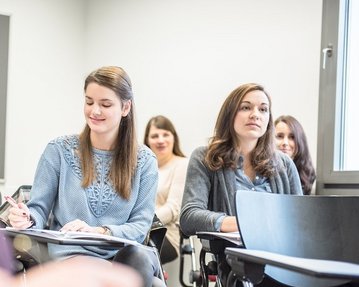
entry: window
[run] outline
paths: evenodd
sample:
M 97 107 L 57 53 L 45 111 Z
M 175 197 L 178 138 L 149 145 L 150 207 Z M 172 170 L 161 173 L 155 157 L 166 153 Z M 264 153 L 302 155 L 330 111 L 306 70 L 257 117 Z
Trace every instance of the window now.
M 0 182 L 4 180 L 5 166 L 5 142 L 6 120 L 6 106 L 7 84 L 8 63 L 9 31 L 9 16 L 0 15 Z
M 321 72 L 320 77 L 319 113 L 318 131 L 317 194 L 358 193 L 359 189 L 359 135 L 358 131 L 359 113 L 356 109 L 359 105 L 359 89 L 356 80 L 359 76 L 359 2 L 354 0 L 323 0 Z
M 345 94 L 343 94 L 344 102 L 344 106 L 342 118 L 343 118 L 343 138 L 342 159 L 338 168 L 341 170 L 359 170 L 359 135 L 357 126 L 359 118 L 356 109 L 359 105 L 359 89 L 355 79 L 359 76 L 359 1 L 350 1 L 346 7 L 347 21 L 347 31 L 344 44 L 347 48 L 345 55 L 345 67 L 343 73 L 345 73 Z

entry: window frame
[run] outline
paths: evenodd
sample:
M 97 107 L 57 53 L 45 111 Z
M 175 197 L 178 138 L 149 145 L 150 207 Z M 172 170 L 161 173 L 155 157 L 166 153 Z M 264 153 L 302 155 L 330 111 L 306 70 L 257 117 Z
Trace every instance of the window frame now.
M 341 96 L 343 88 L 343 61 L 342 57 L 345 55 L 343 45 L 343 34 L 341 31 L 343 28 L 343 20 L 340 16 L 342 5 L 347 5 L 350 0 L 323 0 L 322 25 L 321 52 L 320 78 L 319 95 L 318 124 L 317 168 L 317 194 L 328 194 L 359 193 L 359 171 L 342 171 L 335 168 L 341 166 L 337 159 L 341 157 L 335 147 L 341 144 L 339 136 L 336 136 L 335 132 L 340 130 L 341 120 L 341 114 L 343 110 L 343 97 Z M 323 53 L 323 49 L 331 46 L 332 52 L 330 56 Z M 325 60 L 325 69 L 322 67 Z
M 0 184 L 5 182 L 5 155 L 6 133 L 6 117 L 7 95 L 8 73 L 8 65 L 9 45 L 10 23 L 10 16 L 8 15 L 0 14 Z

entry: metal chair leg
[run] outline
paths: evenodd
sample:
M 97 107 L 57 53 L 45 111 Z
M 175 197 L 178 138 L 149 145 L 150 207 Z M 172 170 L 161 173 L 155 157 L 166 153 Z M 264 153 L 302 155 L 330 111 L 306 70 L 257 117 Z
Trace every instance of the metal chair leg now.
M 242 283 L 244 287 L 254 287 L 254 283 L 253 285 L 252 283 L 247 281 L 243 281 Z
M 200 263 L 200 271 L 202 279 L 202 286 L 204 287 L 208 287 L 209 284 L 208 281 L 207 271 L 205 267 L 206 267 L 205 257 L 206 255 L 206 251 L 202 249 L 201 248 L 200 255 L 200 259 L 199 257 Z

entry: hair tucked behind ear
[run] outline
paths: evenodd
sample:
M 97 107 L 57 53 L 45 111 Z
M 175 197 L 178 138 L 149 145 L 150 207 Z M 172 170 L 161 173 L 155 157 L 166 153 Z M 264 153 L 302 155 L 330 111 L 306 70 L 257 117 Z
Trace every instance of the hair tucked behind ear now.
M 135 126 L 134 106 L 132 88 L 130 78 L 122 68 L 113 66 L 109 66 L 100 68 L 94 71 L 86 78 L 84 87 L 85 93 L 89 83 L 95 83 L 108 88 L 115 92 L 123 104 L 131 100 L 131 109 L 127 116 L 122 118 L 114 150 L 114 154 L 111 166 L 110 175 L 111 180 L 118 194 L 124 198 L 129 200 L 131 189 L 133 176 L 136 168 L 138 147 Z M 87 124 L 80 136 L 80 154 L 83 176 L 82 186 L 86 187 L 92 184 L 95 177 L 95 171 L 93 161 L 92 147 L 90 137 L 90 129 Z

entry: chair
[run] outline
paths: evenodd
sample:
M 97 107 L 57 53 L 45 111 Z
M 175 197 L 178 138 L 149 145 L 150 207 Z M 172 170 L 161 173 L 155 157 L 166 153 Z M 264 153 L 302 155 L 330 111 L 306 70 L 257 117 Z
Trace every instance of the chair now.
M 335 286 L 358 279 L 358 274 L 345 272 L 345 268 L 352 272 L 356 265 L 359 274 L 359 243 L 359 196 L 303 196 L 263 193 L 247 191 L 236 191 L 236 211 L 237 221 L 244 245 L 247 250 L 230 248 L 226 250 L 227 260 L 233 271 L 231 282 L 236 280 L 251 281 L 256 284 L 261 281 L 264 273 L 281 283 L 293 286 L 317 287 L 326 286 Z M 333 266 L 337 266 L 337 272 L 333 272 Z
M 197 269 L 196 262 L 196 255 L 193 240 L 193 236 L 186 236 L 182 231 L 180 238 L 180 280 L 181 286 L 186 287 L 194 286 L 195 287 L 200 286 L 207 287 L 214 282 L 217 287 L 221 287 L 222 285 L 219 273 L 219 262 L 225 261 L 225 257 L 224 252 L 227 247 L 240 247 L 242 244 L 237 231 L 237 233 L 209 232 L 199 231 L 195 234 L 201 243 L 201 249 L 199 255 L 199 270 Z M 184 259 L 185 255 L 191 255 L 191 268 L 189 276 L 189 280 L 192 285 L 186 284 L 183 279 L 184 275 L 183 271 Z M 187 244 L 183 243 L 186 239 L 190 242 Z
M 202 282 L 201 273 L 197 268 L 195 248 L 194 240 L 193 236 L 187 236 L 179 229 L 180 235 L 180 246 L 179 255 L 180 259 L 179 276 L 180 283 L 182 287 L 189 287 L 193 286 L 194 287 L 201 286 Z M 191 268 L 189 276 L 189 283 L 193 285 L 188 285 L 184 278 L 184 267 L 186 260 L 185 261 L 186 255 L 190 257 Z
M 238 247 L 238 245 L 234 243 L 224 239 L 218 237 L 213 235 L 203 234 L 196 234 L 201 241 L 202 246 L 199 257 L 200 267 L 200 272 L 202 280 L 202 287 L 208 287 L 210 282 L 216 282 L 216 287 L 222 287 L 221 279 L 219 277 L 218 266 L 218 262 L 220 262 L 226 248 L 231 247 Z M 207 261 L 207 255 L 211 255 L 211 260 Z
M 160 262 L 160 254 L 162 249 L 163 243 L 167 230 L 167 229 L 160 220 L 157 216 L 155 213 L 153 220 L 151 228 L 148 234 L 147 240 L 143 243 L 155 249 L 157 254 L 158 262 Z M 166 273 L 163 269 L 162 264 L 160 264 L 161 272 L 161 277 L 160 279 L 165 282 L 166 282 L 167 278 L 167 274 Z
M 219 262 L 225 262 L 225 257 L 224 252 L 227 247 L 237 247 L 241 246 L 241 242 L 237 233 L 208 232 L 200 231 L 195 234 L 201 243 L 201 249 L 199 255 L 199 269 L 197 269 L 196 258 L 197 257 L 194 246 L 194 236 L 186 236 L 182 231 L 180 238 L 180 280 L 181 286 L 186 287 L 194 286 L 195 287 L 200 286 L 207 287 L 214 282 L 216 287 L 220 287 L 222 286 L 219 274 Z M 188 285 L 184 280 L 184 259 L 185 255 L 191 255 L 191 269 L 189 275 L 189 282 L 193 285 Z M 184 242 L 188 240 L 188 244 Z
M 145 242 L 145 244 L 157 248 L 159 255 L 161 251 L 163 243 L 167 230 L 167 229 L 160 220 L 155 213 L 153 220 L 151 228 L 148 234 L 148 236 Z

